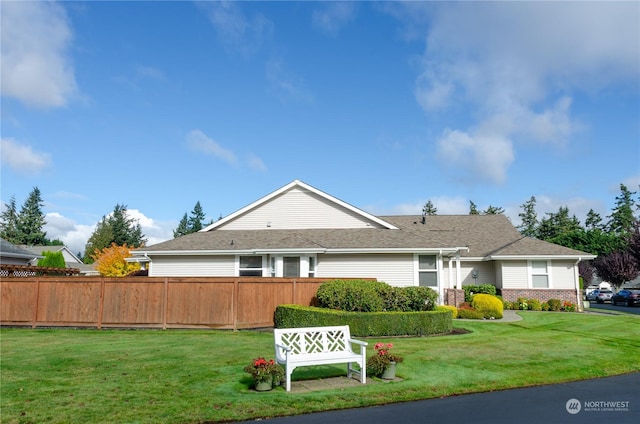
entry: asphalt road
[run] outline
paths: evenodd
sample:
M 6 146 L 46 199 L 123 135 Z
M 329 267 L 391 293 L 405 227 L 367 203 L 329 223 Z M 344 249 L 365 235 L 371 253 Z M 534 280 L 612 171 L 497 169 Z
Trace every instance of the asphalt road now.
M 598 303 L 591 300 L 589 309 L 595 311 L 617 311 L 632 314 L 640 315 L 640 306 L 634 306 L 630 307 L 619 304 L 617 305 L 613 305 L 610 303 L 596 304 Z
M 551 385 L 450 397 L 372 407 L 327 412 L 261 420 L 273 424 L 384 424 L 470 422 L 476 423 L 561 424 L 577 423 L 582 424 L 640 424 L 640 372 L 626 375 Z

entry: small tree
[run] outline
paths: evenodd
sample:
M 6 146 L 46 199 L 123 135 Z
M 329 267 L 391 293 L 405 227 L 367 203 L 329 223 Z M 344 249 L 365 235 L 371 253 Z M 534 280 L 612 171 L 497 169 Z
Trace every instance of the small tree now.
M 472 215 L 479 215 L 480 213 L 477 208 L 476 204 L 472 201 L 468 202 L 470 203 L 469 214 Z
M 636 278 L 640 273 L 640 269 L 636 260 L 628 251 L 617 251 L 606 255 L 600 256 L 594 260 L 594 266 L 599 276 L 604 280 L 614 285 L 617 291 L 621 285 Z
M 45 256 L 41 259 L 39 259 L 37 265 L 41 267 L 66 268 L 66 264 L 62 252 L 44 251 L 42 255 Z
M 129 248 L 125 245 L 119 246 L 114 243 L 110 247 L 104 248 L 92 256 L 96 263 L 96 269 L 102 276 L 117 277 L 125 276 L 140 269 L 140 263 L 130 263 L 125 261 L 126 258 L 131 256 Z
M 426 204 L 424 206 L 422 211 L 422 215 L 424 216 L 428 216 L 437 215 L 437 209 L 434 205 L 431 200 L 428 200 Z

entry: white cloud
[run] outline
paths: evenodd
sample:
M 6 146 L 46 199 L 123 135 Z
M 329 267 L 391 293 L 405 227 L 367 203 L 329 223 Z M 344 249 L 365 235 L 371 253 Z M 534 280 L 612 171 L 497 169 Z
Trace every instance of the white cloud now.
M 200 3 L 201 7 L 207 12 L 209 19 L 216 31 L 220 42 L 226 49 L 238 52 L 245 55 L 250 55 L 260 50 L 265 41 L 270 39 L 273 31 L 273 24 L 261 14 L 257 13 L 251 16 L 247 16 L 237 2 L 225 1 L 219 2 L 208 2 Z
M 262 172 L 266 172 L 267 171 L 267 167 L 266 166 L 261 158 L 255 155 L 251 154 L 247 159 L 248 165 L 251 169 Z
M 147 240 L 146 245 L 153 245 L 173 238 L 173 231 L 177 226 L 178 223 L 173 221 L 165 222 L 157 221 L 145 215 L 140 211 L 136 209 L 127 209 L 127 216 L 136 220 L 141 225 L 142 232 Z
M 529 141 L 563 146 L 586 125 L 572 117 L 571 107 L 576 91 L 592 93 L 611 85 L 635 87 L 640 69 L 640 39 L 638 29 L 640 10 L 635 2 L 448 2 L 435 5 L 431 3 L 404 3 L 405 11 L 394 10 L 390 12 L 402 19 L 415 35 L 416 22 L 422 19 L 426 44 L 421 73 L 416 80 L 415 95 L 419 104 L 428 112 L 468 109 L 474 122 L 467 128 L 454 128 L 445 132 L 438 142 L 442 163 L 456 173 L 481 172 L 488 181 L 503 182 L 515 157 L 514 152 L 518 142 Z M 454 146 L 462 148 L 463 152 L 455 152 Z M 498 158 L 488 157 L 495 152 Z M 487 166 L 495 168 L 482 171 Z
M 356 4 L 353 2 L 328 2 L 324 3 L 319 3 L 323 6 L 312 13 L 312 21 L 313 27 L 329 35 L 336 36 L 342 28 L 355 18 L 356 10 Z
M 66 105 L 71 97 L 78 91 L 72 64 L 68 54 L 68 49 L 72 39 L 72 33 L 65 10 L 55 2 L 8 1 L 2 3 L 1 26 L 1 57 L 0 64 L 2 79 L 2 95 L 16 98 L 27 105 L 39 107 L 58 107 Z
M 230 164 L 237 164 L 237 159 L 234 152 L 225 148 L 201 131 L 196 129 L 191 131 L 187 136 L 187 143 L 193 150 L 207 154 L 209 154 Z
M 307 90 L 303 79 L 294 73 L 285 69 L 281 61 L 275 60 L 269 60 L 266 64 L 266 78 L 272 91 L 282 100 L 286 100 L 290 99 L 311 102 L 313 101 L 313 97 Z
M 4 138 L 0 140 L 0 152 L 1 162 L 3 166 L 7 166 L 19 174 L 29 176 L 38 174 L 50 167 L 52 162 L 50 154 L 42 152 L 35 151 L 31 146 L 23 144 L 11 138 Z

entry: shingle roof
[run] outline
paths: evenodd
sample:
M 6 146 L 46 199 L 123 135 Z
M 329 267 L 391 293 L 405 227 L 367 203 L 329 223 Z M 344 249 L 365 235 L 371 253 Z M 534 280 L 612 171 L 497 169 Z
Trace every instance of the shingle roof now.
M 38 255 L 28 250 L 19 247 L 1 238 L 0 239 L 0 252 L 2 256 L 8 257 L 23 258 L 27 258 L 31 259 L 37 257 Z
M 330 249 L 386 249 L 390 250 L 409 249 L 430 249 L 467 247 L 468 251 L 461 251 L 461 256 L 482 258 L 492 255 L 508 255 L 531 256 L 548 255 L 583 256 L 588 254 L 556 245 L 529 238 L 523 237 L 504 215 L 443 215 L 427 216 L 423 225 L 420 215 L 412 216 L 381 216 L 380 218 L 400 229 L 378 229 L 374 228 L 352 229 L 307 229 L 285 230 L 274 229 L 254 230 L 215 230 L 195 233 L 136 250 L 137 253 L 150 252 L 176 252 L 180 251 L 199 252 L 297 249 L 301 250 Z

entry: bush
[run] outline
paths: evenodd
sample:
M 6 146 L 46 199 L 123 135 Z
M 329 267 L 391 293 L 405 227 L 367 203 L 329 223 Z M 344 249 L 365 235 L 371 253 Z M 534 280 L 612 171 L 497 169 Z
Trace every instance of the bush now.
M 385 283 L 372 280 L 334 280 L 323 284 L 319 287 L 316 295 L 317 301 L 319 307 L 355 312 L 376 312 L 383 311 L 384 307 L 384 302 L 380 293 L 386 290 L 389 286 Z
M 291 328 L 342 325 L 349 325 L 351 334 L 358 337 L 381 336 L 395 336 L 408 335 L 419 336 L 449 333 L 453 327 L 451 314 L 447 311 L 397 312 L 349 312 L 313 307 L 308 307 L 297 305 L 280 305 L 275 309 L 274 322 L 276 328 Z
M 529 308 L 529 304 L 527 299 L 521 297 L 519 298 L 518 298 L 516 302 L 517 306 L 515 309 L 524 310 L 528 310 Z
M 550 299 L 547 301 L 549 308 L 549 310 L 552 311 L 560 311 L 562 307 L 562 303 L 561 300 L 557 299 Z
M 462 308 L 458 310 L 458 318 L 461 319 L 484 319 L 484 315 L 482 312 L 471 309 Z
M 545 302 L 541 304 L 542 311 L 549 311 L 550 309 L 549 303 L 547 302 Z
M 63 254 L 64 253 L 60 252 L 44 251 L 42 254 L 43 258 L 39 259 L 36 266 L 43 267 L 66 268 L 66 265 Z
M 503 304 L 501 300 L 496 297 L 488 294 L 477 294 L 473 296 L 472 303 L 472 307 L 477 311 L 483 314 L 484 318 L 490 318 L 499 319 L 503 318 Z
M 457 318 L 458 312 L 458 308 L 454 307 L 456 306 L 448 305 L 441 305 L 436 307 L 436 310 L 440 311 L 444 311 L 447 310 L 452 312 L 452 318 L 455 319 Z
M 471 302 L 474 294 L 483 294 L 496 295 L 496 286 L 489 284 L 482 285 L 474 285 L 462 286 L 465 293 L 465 302 Z
M 542 310 L 542 306 L 539 300 L 537 299 L 529 299 L 528 302 L 529 310 L 536 311 L 540 311 Z
M 394 287 L 382 282 L 371 280 L 333 280 L 320 285 L 316 295 L 316 303 L 318 307 L 353 312 L 367 312 L 398 311 L 402 312 L 419 311 L 428 311 L 436 309 L 437 293 L 429 287 Z

